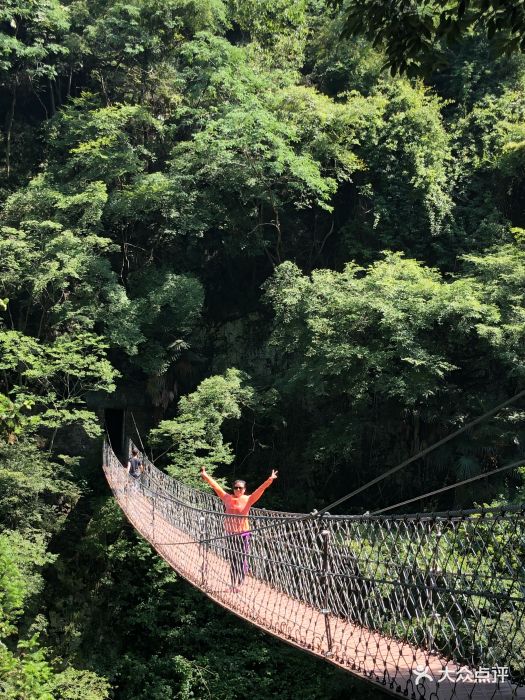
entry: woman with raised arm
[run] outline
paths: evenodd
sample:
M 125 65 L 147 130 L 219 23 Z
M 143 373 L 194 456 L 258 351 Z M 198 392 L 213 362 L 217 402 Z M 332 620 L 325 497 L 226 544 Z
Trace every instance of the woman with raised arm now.
M 206 472 L 203 465 L 200 472 L 203 480 L 211 486 L 217 495 L 224 503 L 226 514 L 236 516 L 231 518 L 225 517 L 224 529 L 228 534 L 226 551 L 230 564 L 230 572 L 233 591 L 237 592 L 245 577 L 248 567 L 247 559 L 251 534 L 249 528 L 249 522 L 248 517 L 251 506 L 255 504 L 277 477 L 277 471 L 273 469 L 269 478 L 250 495 L 246 495 L 246 482 L 242 480 L 236 480 L 233 485 L 233 495 L 228 493 L 210 476 Z

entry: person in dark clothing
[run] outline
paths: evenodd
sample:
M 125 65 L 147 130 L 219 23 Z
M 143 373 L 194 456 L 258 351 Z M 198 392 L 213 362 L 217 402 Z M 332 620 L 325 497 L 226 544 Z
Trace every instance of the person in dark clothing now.
M 144 466 L 143 461 L 141 457 L 139 457 L 138 449 L 135 446 L 132 450 L 132 454 L 128 462 L 127 466 L 127 470 L 130 475 L 136 479 L 140 477 L 144 470 Z

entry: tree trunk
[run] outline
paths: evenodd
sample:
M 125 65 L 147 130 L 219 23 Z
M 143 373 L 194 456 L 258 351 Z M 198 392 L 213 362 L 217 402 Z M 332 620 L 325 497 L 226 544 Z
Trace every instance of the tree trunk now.
M 56 110 L 56 105 L 54 91 L 54 83 L 50 78 L 48 82 L 49 83 L 50 103 L 50 114 L 51 118 L 55 114 Z
M 6 174 L 9 179 L 10 175 L 11 146 L 11 141 L 12 127 L 14 122 L 14 118 L 16 101 L 16 82 L 13 87 L 12 98 L 10 108 L 7 116 L 6 125 L 6 155 L 5 159 L 6 167 Z

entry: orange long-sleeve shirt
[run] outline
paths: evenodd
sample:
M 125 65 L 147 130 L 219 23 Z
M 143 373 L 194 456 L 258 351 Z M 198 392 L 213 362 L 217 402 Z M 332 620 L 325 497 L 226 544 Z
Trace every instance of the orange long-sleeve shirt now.
M 251 506 L 257 502 L 263 494 L 266 489 L 272 484 L 273 480 L 271 477 L 264 482 L 250 495 L 244 495 L 237 497 L 227 493 L 214 479 L 207 474 L 203 474 L 202 477 L 213 489 L 217 495 L 224 503 L 226 513 L 230 515 L 241 516 L 246 517 L 225 518 L 225 530 L 229 533 L 236 534 L 246 532 L 250 530 L 248 516 Z

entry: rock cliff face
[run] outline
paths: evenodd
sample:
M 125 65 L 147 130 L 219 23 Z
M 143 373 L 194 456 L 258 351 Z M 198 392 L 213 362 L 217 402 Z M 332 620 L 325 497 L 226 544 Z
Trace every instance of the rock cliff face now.
M 263 380 L 268 380 L 271 376 L 275 350 L 267 345 L 268 325 L 264 315 L 253 312 L 243 317 L 214 324 L 207 328 L 201 328 L 195 335 L 194 346 L 189 348 L 161 375 L 119 378 L 114 393 L 92 392 L 86 398 L 86 406 L 95 412 L 104 431 L 109 430 L 117 451 L 125 450 L 124 437 L 130 436 L 139 443 L 138 432 L 143 441 L 149 430 L 167 415 L 174 414 L 179 397 L 194 389 L 202 378 L 210 374 L 220 374 L 230 367 L 235 367 Z M 89 438 L 82 429 L 73 427 L 67 434 L 60 433 L 57 437 L 57 444 L 64 453 L 69 454 L 92 452 L 100 447 L 100 438 Z
M 273 349 L 267 345 L 268 333 L 268 325 L 263 315 L 253 312 L 241 318 L 225 322 L 210 331 L 209 340 L 211 344 L 211 373 L 221 373 L 230 367 L 236 367 L 250 374 L 266 379 L 271 375 L 272 363 L 275 353 Z

